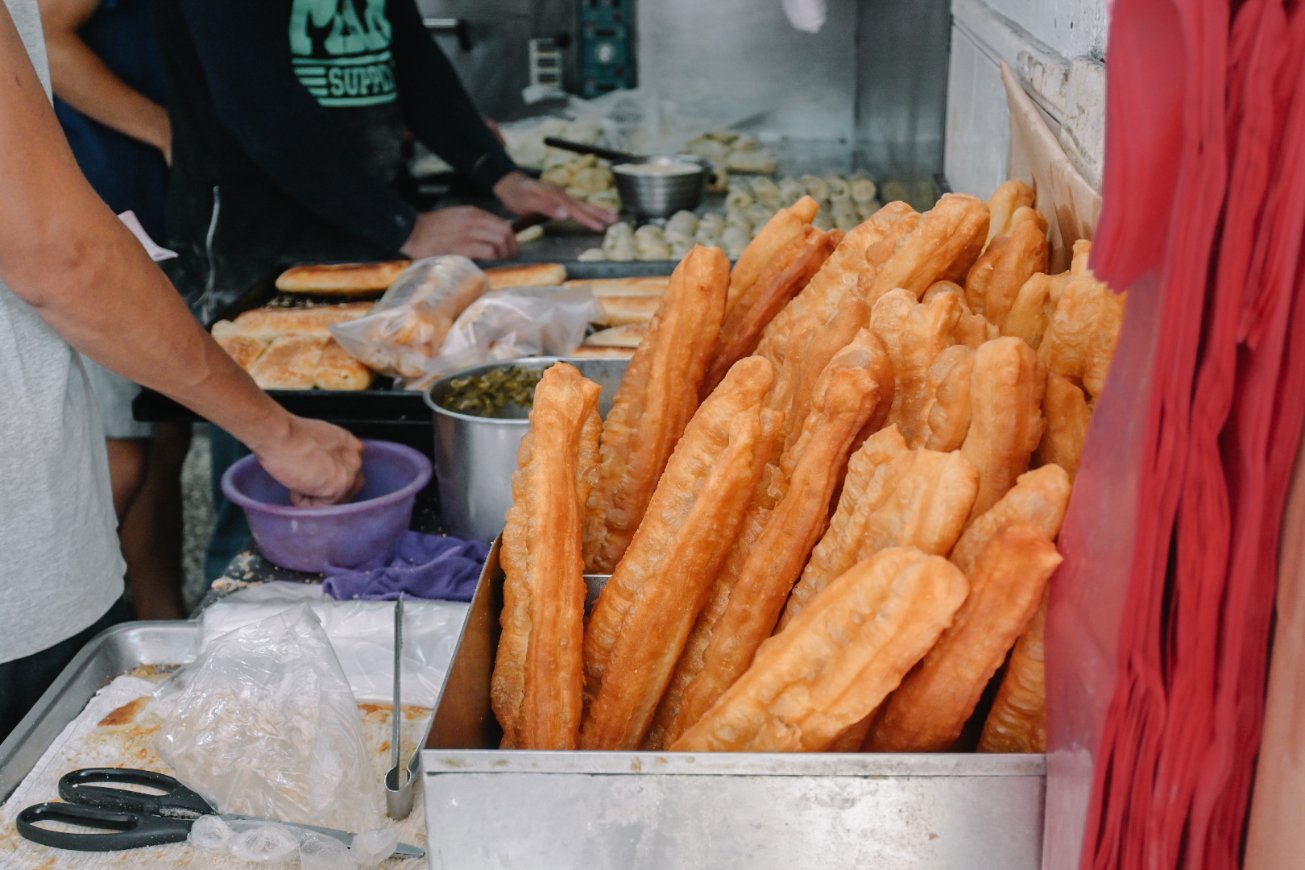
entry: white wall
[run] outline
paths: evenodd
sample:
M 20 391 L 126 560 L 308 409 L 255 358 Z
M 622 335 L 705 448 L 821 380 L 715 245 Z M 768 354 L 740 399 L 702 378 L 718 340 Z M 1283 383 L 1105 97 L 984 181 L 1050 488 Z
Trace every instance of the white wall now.
M 945 172 L 953 189 L 986 197 L 1006 176 L 1009 145 L 1009 123 L 1005 96 L 998 73 L 998 63 L 1003 60 L 1016 71 L 1058 134 L 1070 157 L 1089 181 L 1099 185 L 1104 129 L 1104 62 L 1108 23 L 1107 0 L 952 0 L 953 19 L 946 130 Z

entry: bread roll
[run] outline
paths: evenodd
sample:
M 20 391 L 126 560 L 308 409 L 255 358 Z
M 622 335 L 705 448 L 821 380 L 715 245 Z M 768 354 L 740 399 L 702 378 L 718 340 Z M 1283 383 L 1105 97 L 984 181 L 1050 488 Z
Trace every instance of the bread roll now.
M 489 280 L 491 289 L 496 290 L 515 287 L 557 286 L 563 283 L 567 277 L 566 269 L 563 265 L 556 263 L 528 263 L 528 264 L 494 267 L 484 270 Z
M 295 266 L 282 273 L 276 280 L 275 287 L 282 292 L 340 296 L 348 296 L 372 294 L 386 290 L 411 263 L 406 260 L 368 263 L 320 264 Z

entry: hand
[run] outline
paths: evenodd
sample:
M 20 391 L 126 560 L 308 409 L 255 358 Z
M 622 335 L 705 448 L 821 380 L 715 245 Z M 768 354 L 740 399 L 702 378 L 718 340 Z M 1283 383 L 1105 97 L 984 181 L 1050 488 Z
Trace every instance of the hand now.
M 407 241 L 400 249 L 403 254 L 414 259 L 445 254 L 459 254 L 475 259 L 510 259 L 517 254 L 516 240 L 509 223 L 481 209 L 468 206 L 458 206 L 420 214 Z
M 501 146 L 507 146 L 500 127 L 494 119 L 487 115 L 483 115 L 482 119 L 486 126 Z
M 617 221 L 617 214 L 612 210 L 593 205 L 571 197 L 558 187 L 535 180 L 520 172 L 511 172 L 494 185 L 494 192 L 506 208 L 515 214 L 523 216 L 538 214 L 559 220 L 570 219 L 591 230 L 600 231 Z
M 359 440 L 345 430 L 324 421 L 307 419 L 287 414 L 288 427 L 280 437 L 254 451 L 261 465 L 273 478 L 291 490 L 291 504 L 305 507 L 329 505 L 348 502 L 359 493 L 365 482 L 361 471 L 363 446 Z

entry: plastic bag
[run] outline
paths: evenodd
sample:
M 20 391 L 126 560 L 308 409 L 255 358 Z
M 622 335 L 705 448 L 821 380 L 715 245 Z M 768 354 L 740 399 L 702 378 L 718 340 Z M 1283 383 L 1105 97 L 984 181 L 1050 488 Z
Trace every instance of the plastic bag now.
M 602 313 L 588 286 L 510 288 L 486 293 L 467 308 L 448 332 L 439 354 L 425 362 L 422 376 L 408 379 L 404 385 L 411 389 L 423 389 L 445 374 L 479 363 L 541 355 L 565 355 L 581 344 L 589 323 L 597 320 Z
M 367 315 L 352 321 L 331 326 L 331 333 L 350 355 L 379 372 L 399 378 L 418 378 L 427 372 L 429 361 L 439 353 L 449 331 L 462 312 L 489 289 L 489 279 L 469 259 L 459 256 L 443 256 L 416 261 L 401 274 Z
M 323 597 L 322 585 L 290 582 L 270 582 L 237 591 L 205 609 L 201 620 L 200 649 L 206 651 L 226 634 L 307 603 L 319 620 L 357 702 L 391 703 L 393 688 L 393 602 L 384 601 L 336 601 Z M 462 602 L 425 601 L 409 598 L 405 602 L 401 696 L 405 704 L 435 707 L 468 607 Z
M 155 744 L 162 758 L 173 768 L 178 779 L 205 797 L 221 811 L 357 831 L 371 830 L 381 824 L 381 790 L 364 741 L 362 716 L 323 629 L 308 606 L 301 605 L 218 638 L 157 691 L 165 719 Z

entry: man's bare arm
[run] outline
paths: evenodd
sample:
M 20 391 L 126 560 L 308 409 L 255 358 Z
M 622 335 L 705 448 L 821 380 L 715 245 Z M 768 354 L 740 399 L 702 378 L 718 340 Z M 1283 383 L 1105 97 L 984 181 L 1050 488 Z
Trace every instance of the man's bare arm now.
M 352 495 L 359 484 L 360 444 L 351 435 L 329 424 L 294 417 L 273 401 L 212 341 L 138 243 L 95 194 L 78 169 L 6 8 L 0 3 L 0 194 L 0 277 L 71 345 L 112 370 L 173 398 L 232 433 L 259 455 L 268 471 L 309 502 L 338 500 Z
M 170 159 L 171 135 L 169 117 L 163 106 L 136 90 L 111 70 L 78 33 L 99 8 L 102 0 L 39 0 L 46 38 L 53 90 L 63 100 L 83 114 L 111 128 L 156 148 Z

